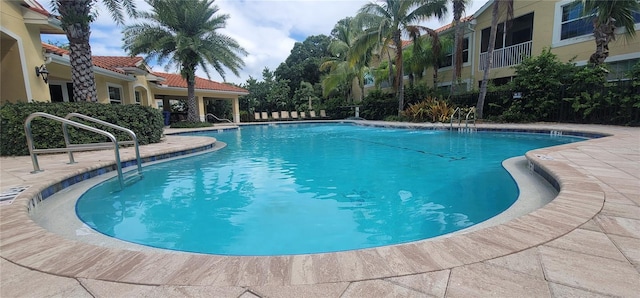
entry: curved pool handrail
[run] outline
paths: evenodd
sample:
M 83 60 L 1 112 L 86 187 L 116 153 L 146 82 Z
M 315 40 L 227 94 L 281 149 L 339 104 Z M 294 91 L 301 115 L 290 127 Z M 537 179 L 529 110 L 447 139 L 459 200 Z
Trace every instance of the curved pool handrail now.
M 115 153 L 116 165 L 121 188 L 124 187 L 122 170 L 121 166 L 118 142 L 114 135 L 106 131 L 80 123 L 67 119 L 42 112 L 36 112 L 29 115 L 25 120 L 25 132 L 27 140 L 27 143 L 34 169 L 33 173 L 41 172 L 37 159 L 37 153 L 52 153 L 76 151 L 101 148 L 106 147 L 103 145 L 76 147 L 55 148 L 47 149 L 39 149 L 35 148 L 31 127 L 31 121 L 36 118 L 39 117 L 47 118 L 53 120 L 82 129 L 103 135 L 110 139 L 113 144 L 113 148 Z
M 132 142 L 120 142 L 120 144 L 133 144 L 135 148 L 138 174 L 142 174 L 141 165 L 141 160 L 139 150 L 139 143 L 136 134 L 131 130 L 127 128 L 120 126 L 98 119 L 82 114 L 73 112 L 66 115 L 65 118 L 70 120 L 74 117 L 80 118 L 89 121 L 112 128 L 118 130 L 125 132 L 132 138 Z M 68 134 L 67 124 L 63 123 L 63 131 L 65 139 L 65 143 L 68 148 L 71 145 Z M 71 150 L 67 153 L 69 154 L 70 162 L 73 162 L 73 154 Z

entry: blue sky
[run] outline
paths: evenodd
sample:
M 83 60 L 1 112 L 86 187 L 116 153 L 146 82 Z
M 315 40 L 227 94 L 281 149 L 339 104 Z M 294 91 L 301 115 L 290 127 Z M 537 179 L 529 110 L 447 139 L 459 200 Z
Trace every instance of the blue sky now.
M 279 64 L 285 60 L 296 41 L 303 41 L 307 36 L 323 34 L 329 35 L 333 27 L 339 20 L 349 16 L 355 16 L 359 8 L 371 1 L 361 0 L 290 0 L 286 1 L 276 0 L 217 0 L 213 3 L 219 6 L 221 13 L 231 15 L 223 32 L 238 41 L 250 54 L 244 58 L 245 66 L 238 77 L 227 71 L 226 81 L 240 84 L 245 83 L 250 76 L 260 80 L 262 71 L 266 67 L 274 71 Z M 111 56 L 127 56 L 122 49 L 121 28 L 115 25 L 110 15 L 102 6 L 98 4 L 98 19 L 92 25 L 91 46 L 94 55 Z M 437 28 L 451 22 L 451 13 L 442 21 L 435 19 L 424 23 L 428 27 Z M 466 14 L 472 14 L 484 4 L 486 0 L 472 1 Z M 66 36 L 44 35 L 42 41 L 56 41 L 67 43 Z M 140 0 L 135 0 L 139 10 L 149 9 L 146 3 Z M 224 81 L 219 75 L 212 71 L 211 79 L 217 81 Z M 164 66 L 152 66 L 155 71 L 165 71 Z M 196 75 L 207 78 L 203 71 L 198 70 Z M 46 6 L 50 5 L 49 1 L 41 0 L 41 4 Z M 127 20 L 128 25 L 133 21 Z

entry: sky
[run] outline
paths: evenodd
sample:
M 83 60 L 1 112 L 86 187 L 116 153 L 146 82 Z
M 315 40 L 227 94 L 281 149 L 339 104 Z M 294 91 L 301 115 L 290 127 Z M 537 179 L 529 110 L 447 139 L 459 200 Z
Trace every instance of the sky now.
M 230 15 L 226 27 L 220 31 L 236 40 L 249 54 L 243 58 L 245 64 L 238 77 L 226 70 L 226 82 L 244 84 L 250 76 L 261 81 L 263 69 L 266 67 L 273 71 L 287 58 L 295 43 L 304 41 L 308 36 L 324 34 L 328 36 L 337 22 L 345 17 L 354 16 L 363 5 L 371 1 L 361 0 L 215 0 L 214 4 L 219 7 L 219 13 Z M 100 56 L 128 56 L 122 48 L 122 27 L 117 26 L 108 13 L 100 3 L 97 7 L 98 18 L 91 26 L 91 37 L 90 41 L 93 55 Z M 450 4 L 449 13 L 441 21 L 435 18 L 422 24 L 435 29 L 450 23 L 452 19 Z M 43 42 L 52 42 L 69 43 L 64 35 L 42 35 Z M 464 15 L 471 15 L 488 1 L 485 0 L 473 0 Z M 156 65 L 152 62 L 153 71 L 177 72 L 174 69 L 165 69 L 164 65 Z M 225 81 L 216 71 L 210 68 L 211 79 L 220 82 Z M 145 10 L 150 8 L 143 0 L 135 0 L 138 10 Z M 200 68 L 195 73 L 201 77 L 208 78 Z M 48 6 L 51 1 L 41 0 L 41 4 Z M 124 24 L 132 24 L 135 20 L 127 19 Z

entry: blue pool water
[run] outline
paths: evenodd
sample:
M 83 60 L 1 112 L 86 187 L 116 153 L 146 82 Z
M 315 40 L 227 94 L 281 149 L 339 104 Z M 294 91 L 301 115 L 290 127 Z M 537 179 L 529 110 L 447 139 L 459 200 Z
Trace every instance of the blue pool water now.
M 516 184 L 500 164 L 504 159 L 521 155 L 532 149 L 583 140 L 571 137 L 552 137 L 548 135 L 480 132 L 472 134 L 444 131 L 379 128 L 342 124 L 251 126 L 238 130 L 206 133 L 229 145 L 222 150 L 145 167 L 142 180 L 120 191 L 115 178 L 97 185 L 81 196 L 76 205 L 77 215 L 88 225 L 100 232 L 123 240 L 156 247 L 185 251 L 227 255 L 281 255 L 341 251 L 401 243 L 429 238 L 462 229 L 486 220 L 505 210 L 517 199 L 518 191 Z

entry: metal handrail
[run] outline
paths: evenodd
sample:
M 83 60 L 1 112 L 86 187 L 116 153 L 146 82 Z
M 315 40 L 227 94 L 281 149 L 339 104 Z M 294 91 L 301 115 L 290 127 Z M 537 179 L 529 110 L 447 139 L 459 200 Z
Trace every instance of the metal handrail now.
M 213 114 L 209 113 L 208 112 L 205 116 L 205 117 L 210 116 L 214 118 L 215 120 L 220 121 L 227 121 L 229 123 L 234 123 L 230 120 L 225 118 L 219 118 Z
M 118 142 L 114 135 L 108 132 L 80 123 L 67 119 L 41 112 L 35 112 L 28 116 L 25 121 L 25 131 L 28 147 L 34 168 L 33 173 L 41 172 L 37 159 L 37 153 L 49 153 L 77 151 L 91 149 L 93 148 L 89 146 L 74 148 L 74 147 L 45 149 L 36 149 L 33 141 L 33 137 L 31 129 L 31 121 L 37 117 L 42 117 L 54 120 L 62 123 L 100 134 L 106 136 L 112 141 L 115 154 L 116 164 L 120 186 L 122 188 L 124 188 L 123 175 L 121 166 Z M 95 148 L 104 148 L 105 146 L 101 144 L 100 146 L 92 147 Z
M 456 113 L 460 113 L 460 111 L 461 111 L 459 107 L 455 109 L 451 116 L 450 121 L 450 127 L 453 128 L 453 124 L 454 118 L 456 114 Z M 459 121 L 458 123 L 460 123 L 460 117 L 458 117 Z
M 139 150 L 139 143 L 136 134 L 131 130 L 114 124 L 79 113 L 68 113 L 65 118 L 70 120 L 74 117 L 80 118 L 89 121 L 109 127 L 118 130 L 125 132 L 132 138 L 132 142 L 120 142 L 121 145 L 133 144 L 135 148 L 136 159 L 137 163 L 137 168 L 139 175 L 142 171 L 141 166 L 141 160 Z M 70 143 L 69 138 L 67 124 L 63 122 L 63 131 L 66 147 L 72 147 L 75 145 Z M 73 152 L 69 150 L 68 154 L 69 154 L 70 163 L 74 163 Z
M 462 125 L 461 124 L 462 118 L 461 112 L 462 114 L 462 109 L 458 108 L 456 108 L 451 116 L 450 123 L 450 127 L 453 128 L 453 126 L 454 118 L 458 120 L 458 126 Z M 475 127 L 475 120 L 476 110 L 473 106 L 465 116 L 465 128 L 469 127 L 468 126 L 469 120 L 472 115 L 473 115 L 472 122 L 473 120 L 473 124 Z M 457 113 L 459 117 L 455 118 L 455 116 Z

